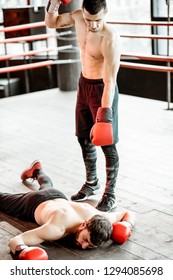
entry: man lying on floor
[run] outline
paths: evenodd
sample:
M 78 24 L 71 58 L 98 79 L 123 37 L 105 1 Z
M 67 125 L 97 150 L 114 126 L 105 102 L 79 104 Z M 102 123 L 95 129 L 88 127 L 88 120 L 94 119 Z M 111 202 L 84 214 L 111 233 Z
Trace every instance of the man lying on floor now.
M 30 178 L 37 180 L 40 186 L 37 191 L 31 191 L 27 193 L 14 194 L 4 193 L 0 193 L 0 210 L 7 214 L 23 220 L 37 223 L 39 227 L 24 232 L 9 240 L 9 245 L 10 249 L 17 259 L 48 259 L 47 253 L 41 248 L 33 246 L 48 240 L 51 241 L 60 239 L 70 235 L 74 235 L 75 244 L 83 249 L 90 248 L 96 248 L 111 238 L 114 241 L 121 244 L 125 242 L 131 234 L 135 221 L 135 219 L 132 213 L 126 211 L 109 213 L 100 211 L 89 204 L 70 201 L 62 192 L 54 188 L 51 180 L 43 171 L 42 166 L 40 161 L 34 161 L 29 168 L 22 173 L 21 178 L 24 181 Z

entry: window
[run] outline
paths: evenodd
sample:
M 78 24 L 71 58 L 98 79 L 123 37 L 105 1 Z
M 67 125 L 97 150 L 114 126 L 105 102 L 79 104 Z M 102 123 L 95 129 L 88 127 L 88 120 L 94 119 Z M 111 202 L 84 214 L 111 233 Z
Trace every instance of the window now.
M 173 0 L 151 0 L 151 12 L 152 20 L 155 21 L 172 21 L 173 19 Z M 164 55 L 173 55 L 173 40 L 167 40 L 164 39 L 160 40 L 155 40 L 153 43 L 153 54 Z M 168 35 L 173 36 L 173 26 L 168 26 L 170 27 L 164 26 L 158 26 L 152 28 L 153 34 L 161 35 L 166 36 Z
M 151 20 L 150 0 L 107 0 L 108 8 L 107 21 L 122 21 L 126 22 L 131 21 L 147 22 Z M 151 40 L 147 39 L 123 38 L 122 40 L 123 52 L 140 53 L 147 54 L 151 54 L 152 48 Z M 140 25 L 111 25 L 117 30 L 119 34 L 125 34 L 146 35 L 151 34 L 151 27 L 144 25 L 138 26 Z

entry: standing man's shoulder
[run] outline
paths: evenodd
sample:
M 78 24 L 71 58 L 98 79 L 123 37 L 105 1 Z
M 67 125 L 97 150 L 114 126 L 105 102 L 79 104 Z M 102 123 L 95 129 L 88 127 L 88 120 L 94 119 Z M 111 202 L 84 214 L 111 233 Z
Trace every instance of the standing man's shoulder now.
M 104 38 L 102 42 L 102 50 L 104 53 L 105 56 L 107 52 L 108 57 L 119 57 L 120 55 L 122 46 L 121 41 L 120 35 L 118 33 L 115 28 L 111 27 L 108 25 L 105 26 L 104 34 Z
M 105 34 L 105 41 L 108 40 L 108 41 L 117 42 L 117 43 L 121 41 L 120 36 L 116 29 L 117 28 L 112 27 L 107 24 L 106 23 Z
M 75 22 L 78 21 L 83 20 L 83 16 L 82 11 L 81 9 L 77 10 L 76 10 L 72 12 L 71 11 L 71 16 Z

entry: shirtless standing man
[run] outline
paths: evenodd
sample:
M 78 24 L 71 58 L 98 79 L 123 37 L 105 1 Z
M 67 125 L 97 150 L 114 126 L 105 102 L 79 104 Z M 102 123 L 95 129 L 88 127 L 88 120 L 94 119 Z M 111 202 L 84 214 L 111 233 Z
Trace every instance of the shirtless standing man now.
M 126 211 L 109 213 L 100 211 L 86 203 L 79 203 L 68 200 L 66 196 L 61 192 L 54 188 L 51 180 L 43 171 L 40 161 L 34 161 L 29 168 L 22 173 L 21 178 L 24 181 L 30 178 L 37 180 L 39 185 L 39 190 L 26 193 L 15 194 L 3 193 L 0 192 L 0 211 L 25 221 L 30 221 L 38 224 L 37 228 L 24 232 L 9 240 L 9 246 L 13 254 L 19 259 L 47 259 L 48 257 L 46 252 L 42 248 L 32 246 L 42 243 L 44 241 L 57 240 L 69 235 L 73 235 L 76 245 L 83 249 L 90 248 L 96 248 L 111 238 L 116 242 L 123 243 L 127 240 L 130 235 L 135 222 L 135 219 L 132 213 Z
M 75 26 L 81 56 L 82 72 L 79 80 L 77 101 L 76 106 L 76 135 L 81 148 L 86 171 L 86 181 L 78 193 L 70 197 L 74 201 L 81 201 L 86 200 L 89 196 L 97 193 L 100 188 L 98 181 L 96 169 L 96 162 L 97 158 L 95 146 L 101 146 L 106 159 L 106 186 L 101 199 L 96 206 L 97 210 L 108 212 L 117 206 L 116 200 L 115 189 L 119 165 L 119 159 L 116 147 L 118 140 L 118 89 L 116 83 L 120 62 L 120 41 L 119 37 L 113 29 L 105 23 L 105 17 L 107 13 L 107 7 L 106 0 L 83 0 L 81 9 L 70 13 L 58 14 L 59 6 L 68 4 L 72 0 L 49 0 L 45 12 L 45 22 L 47 27 L 52 28 L 66 28 Z

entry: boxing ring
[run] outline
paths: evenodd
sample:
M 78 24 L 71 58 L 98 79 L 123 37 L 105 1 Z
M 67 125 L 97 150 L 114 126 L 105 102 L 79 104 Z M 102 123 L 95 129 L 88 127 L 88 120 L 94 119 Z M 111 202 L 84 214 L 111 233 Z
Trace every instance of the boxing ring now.
M 157 26 L 166 26 L 167 28 L 167 36 L 151 35 L 138 35 L 126 34 L 120 36 L 123 38 L 136 38 L 141 39 L 162 40 L 166 40 L 167 42 L 167 54 L 166 56 L 154 55 L 144 56 L 140 54 L 122 54 L 122 56 L 127 57 L 131 57 L 146 60 L 162 62 L 166 62 L 167 66 L 164 67 L 160 66 L 149 65 L 145 66 L 140 64 L 138 64 L 137 69 L 135 66 L 137 65 L 131 65 L 133 64 L 127 66 L 125 62 L 123 66 L 121 62 L 121 67 L 132 68 L 136 69 L 140 70 L 153 71 L 162 72 L 166 72 L 167 74 L 167 109 L 170 110 L 171 98 L 171 74 L 172 70 L 171 63 L 173 60 L 173 58 L 169 56 L 170 52 L 170 43 L 169 43 L 173 38 L 170 34 L 170 26 L 173 26 L 173 22 L 171 24 L 169 12 L 170 14 L 169 8 L 169 4 L 168 6 L 168 21 L 164 21 L 138 22 L 131 21 L 129 22 L 121 22 L 123 21 L 115 22 L 107 22 L 110 24 L 123 25 L 127 25 L 148 26 L 152 27 Z
M 12 72 L 25 71 L 25 76 L 27 87 L 27 92 L 29 92 L 28 78 L 27 74 L 27 70 L 36 68 L 47 67 L 48 71 L 52 65 L 77 63 L 81 59 L 61 59 L 63 60 L 55 59 L 49 59 L 49 53 L 52 51 L 59 51 L 63 49 L 69 49 L 73 47 L 72 45 L 62 46 L 56 48 L 52 48 L 48 47 L 48 39 L 52 37 L 56 37 L 61 36 L 65 34 L 69 34 L 71 31 L 67 31 L 58 33 L 54 35 L 48 33 L 44 34 L 33 35 L 11 38 L 5 39 L 0 41 L 0 44 L 4 44 L 5 54 L 0 57 L 0 61 L 6 61 L 6 67 L 0 68 L 0 74 L 7 74 L 8 82 L 10 79 L 10 73 Z M 164 56 L 156 55 L 144 55 L 136 53 L 123 53 L 121 57 L 124 59 L 129 58 L 133 58 L 137 60 L 141 59 L 150 61 L 165 62 L 166 66 L 157 65 L 140 63 L 123 61 L 120 62 L 120 67 L 124 68 L 135 69 L 139 70 L 160 72 L 167 73 L 167 109 L 170 110 L 171 100 L 171 74 L 173 71 L 173 67 L 171 67 L 171 63 L 173 62 L 173 58 L 168 55 Z M 45 26 L 45 22 L 38 22 L 36 23 L 31 23 L 1 28 L 0 31 L 4 33 L 14 31 L 41 27 Z M 169 44 L 169 41 L 173 39 L 173 36 L 167 35 L 168 36 L 150 35 L 120 34 L 121 38 L 130 38 L 158 40 L 166 40 L 167 44 Z M 142 26 L 146 25 L 151 26 L 173 26 L 173 23 L 169 22 L 158 22 L 153 21 L 149 22 L 107 22 L 108 24 L 117 25 L 137 25 Z M 32 42 L 40 41 L 45 39 L 46 43 L 46 47 L 38 50 L 34 50 L 26 51 L 24 47 L 25 43 Z M 23 43 L 23 52 L 18 54 L 8 55 L 7 50 L 7 45 L 11 43 Z M 27 58 L 35 56 L 42 53 L 47 53 L 47 57 L 46 61 L 36 62 L 32 63 L 28 63 Z M 24 65 L 8 66 L 11 59 L 18 58 L 16 57 L 24 57 Z M 49 80 L 51 74 L 49 71 Z

